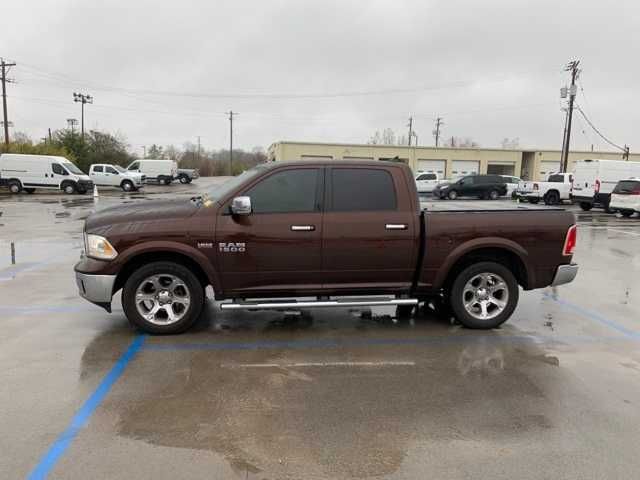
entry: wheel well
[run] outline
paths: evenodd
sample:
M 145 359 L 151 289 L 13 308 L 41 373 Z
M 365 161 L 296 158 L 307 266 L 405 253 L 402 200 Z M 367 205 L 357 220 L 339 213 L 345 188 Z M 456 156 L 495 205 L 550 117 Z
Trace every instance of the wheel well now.
M 466 253 L 456 261 L 449 271 L 443 286 L 444 290 L 450 290 L 451 285 L 459 273 L 470 265 L 484 261 L 492 261 L 501 264 L 510 270 L 514 275 L 518 283 L 526 289 L 528 282 L 527 270 L 525 265 L 519 256 L 511 251 L 503 248 L 481 248 Z
M 61 189 L 65 189 L 64 188 L 67 184 L 71 184 L 75 186 L 77 182 L 73 181 L 75 180 L 66 179 L 61 182 L 60 187 Z
M 133 181 L 129 179 L 123 179 L 120 184 L 121 186 L 126 182 L 127 182 L 133 185 Z
M 166 261 L 180 264 L 191 270 L 196 276 L 205 289 L 211 283 L 206 274 L 199 264 L 189 257 L 181 253 L 171 252 L 155 251 L 138 254 L 127 262 L 117 275 L 113 291 L 114 293 L 123 288 L 128 278 L 139 268 L 150 263 L 160 261 Z

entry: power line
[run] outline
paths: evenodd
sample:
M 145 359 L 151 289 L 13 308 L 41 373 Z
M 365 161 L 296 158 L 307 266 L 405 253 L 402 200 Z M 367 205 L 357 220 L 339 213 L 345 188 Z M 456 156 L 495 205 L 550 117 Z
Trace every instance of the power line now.
M 626 153 L 628 147 L 622 147 L 616 144 L 610 140 L 599 131 L 586 115 L 584 111 L 580 107 L 579 105 L 576 105 L 576 109 L 578 110 L 585 120 L 594 131 L 596 133 L 606 142 L 610 145 Z
M 88 103 L 93 105 L 93 97 L 87 94 L 75 93 L 74 91 L 73 96 L 74 102 L 81 102 L 81 136 L 84 141 L 84 105 Z

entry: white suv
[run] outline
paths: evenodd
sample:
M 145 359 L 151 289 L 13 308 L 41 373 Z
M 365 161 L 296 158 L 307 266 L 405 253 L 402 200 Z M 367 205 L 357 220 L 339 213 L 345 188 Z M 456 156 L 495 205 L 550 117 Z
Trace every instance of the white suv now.
M 630 217 L 635 213 L 640 211 L 640 178 L 632 178 L 625 180 L 620 180 L 612 192 L 609 207 L 612 210 L 616 210 L 620 212 L 623 217 Z

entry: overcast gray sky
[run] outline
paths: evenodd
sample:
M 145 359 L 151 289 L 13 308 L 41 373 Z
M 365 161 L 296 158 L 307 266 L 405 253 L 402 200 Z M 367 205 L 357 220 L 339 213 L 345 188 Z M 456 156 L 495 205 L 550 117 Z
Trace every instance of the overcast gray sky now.
M 240 112 L 235 121 L 235 145 L 245 148 L 267 146 L 278 139 L 364 143 L 376 129 L 390 128 L 405 134 L 407 119 L 412 114 L 420 144 L 433 145 L 432 130 L 435 116 L 444 116 L 443 136 L 469 136 L 484 146 L 498 146 L 504 137 L 519 137 L 521 145 L 560 149 L 563 120 L 558 89 L 569 80 L 562 67 L 571 59 L 581 59 L 582 73 L 578 101 L 595 125 L 614 141 L 640 151 L 640 89 L 636 88 L 640 74 L 640 4 L 637 0 L 591 1 L 480 1 L 370 1 L 364 0 L 282 1 L 268 0 L 246 1 L 51 1 L 4 0 L 1 8 L 0 56 L 18 62 L 9 75 L 19 83 L 9 86 L 9 114 L 17 129 L 37 138 L 44 136 L 47 128 L 63 128 L 68 117 L 80 118 L 80 105 L 72 103 L 73 90 L 94 95 L 95 103 L 86 107 L 86 127 L 124 133 L 134 150 L 141 154 L 141 145 L 195 142 L 198 134 L 207 149 L 228 146 L 228 109 Z M 611 149 L 577 116 L 571 147 Z

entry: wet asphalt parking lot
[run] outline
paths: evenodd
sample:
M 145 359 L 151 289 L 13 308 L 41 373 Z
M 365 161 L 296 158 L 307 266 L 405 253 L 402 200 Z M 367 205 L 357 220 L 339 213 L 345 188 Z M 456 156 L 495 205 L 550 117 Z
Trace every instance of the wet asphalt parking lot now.
M 393 308 L 314 310 L 297 315 L 274 312 L 221 312 L 211 297 L 195 330 L 171 337 L 142 336 L 127 325 L 117 296 L 112 315 L 78 298 L 72 267 L 80 255 L 82 222 L 91 211 L 115 204 L 174 196 L 189 197 L 219 179 L 201 179 L 190 185 L 148 186 L 142 194 L 102 190 L 99 197 L 58 194 L 0 195 L 0 478 L 74 478 L 341 479 L 353 478 L 638 479 L 640 466 L 640 218 L 625 219 L 596 210 L 586 213 L 577 210 L 580 237 L 575 258 L 582 268 L 574 284 L 521 294 L 520 304 L 510 321 L 495 331 L 470 331 L 425 311 L 409 321 L 397 321 Z M 11 241 L 15 246 L 15 265 L 11 260 Z

